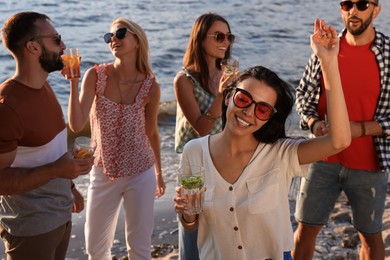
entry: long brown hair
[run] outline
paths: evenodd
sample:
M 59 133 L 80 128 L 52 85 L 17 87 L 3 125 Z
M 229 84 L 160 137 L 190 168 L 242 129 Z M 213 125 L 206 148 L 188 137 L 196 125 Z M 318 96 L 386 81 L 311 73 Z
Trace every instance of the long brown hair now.
M 211 93 L 209 86 L 208 87 L 209 72 L 206 59 L 205 54 L 203 47 L 203 42 L 206 37 L 208 31 L 215 21 L 221 21 L 227 25 L 230 33 L 230 26 L 226 19 L 221 16 L 214 13 L 206 13 L 197 18 L 192 28 L 192 30 L 187 47 L 186 51 L 184 55 L 182 63 L 185 68 L 192 67 L 194 71 L 193 72 L 198 75 L 198 79 L 203 89 Z M 225 59 L 230 57 L 231 46 L 230 44 L 225 54 Z M 215 64 L 218 69 L 221 69 L 221 64 L 220 66 L 221 59 L 217 59 Z

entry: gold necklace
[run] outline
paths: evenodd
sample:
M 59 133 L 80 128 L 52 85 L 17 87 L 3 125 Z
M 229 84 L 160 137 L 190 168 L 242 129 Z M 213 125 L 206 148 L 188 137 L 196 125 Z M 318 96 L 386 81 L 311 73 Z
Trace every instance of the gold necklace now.
M 129 92 L 131 92 L 133 86 L 137 83 L 139 83 L 135 80 L 137 80 L 138 74 L 139 73 L 137 69 L 135 76 L 133 80 L 118 80 L 117 88 L 119 93 L 120 99 L 120 104 L 123 104 L 124 97 L 128 96 Z M 120 88 L 120 85 L 127 85 L 131 87 L 126 90 L 128 91 L 124 91 L 124 95 L 122 95 L 122 92 Z
M 138 76 L 138 72 L 139 73 L 137 69 L 134 79 L 130 80 L 132 79 L 120 80 L 122 79 L 117 80 L 119 81 L 119 84 L 124 84 L 122 85 L 127 84 L 134 84 L 138 82 L 136 81 Z

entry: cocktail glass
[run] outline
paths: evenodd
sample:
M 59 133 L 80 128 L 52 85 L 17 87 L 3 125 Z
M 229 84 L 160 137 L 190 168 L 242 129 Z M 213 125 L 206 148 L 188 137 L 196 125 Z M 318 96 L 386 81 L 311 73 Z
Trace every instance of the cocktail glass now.
M 193 215 L 201 213 L 203 209 L 204 193 L 204 188 L 203 190 L 204 182 L 204 167 L 197 165 L 184 165 L 178 168 L 178 178 L 179 184 L 181 188 L 181 196 L 187 199 L 187 209 L 183 212 L 189 215 Z
M 75 48 L 64 49 L 64 53 L 61 57 L 64 64 L 65 75 L 66 79 L 70 80 L 73 79 L 80 78 L 80 58 L 79 49 Z
M 89 137 L 81 136 L 75 138 L 74 143 L 73 150 L 73 154 L 74 158 L 79 159 L 84 159 L 93 156 L 96 146 Z

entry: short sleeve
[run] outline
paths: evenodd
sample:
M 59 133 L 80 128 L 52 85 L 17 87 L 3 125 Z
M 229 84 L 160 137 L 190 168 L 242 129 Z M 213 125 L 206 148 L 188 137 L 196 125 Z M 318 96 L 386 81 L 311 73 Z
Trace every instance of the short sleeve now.
M 280 144 L 279 153 L 281 157 L 281 161 L 284 168 L 287 173 L 290 177 L 302 177 L 306 176 L 308 167 L 308 165 L 301 165 L 299 164 L 299 160 L 297 152 L 299 144 L 304 141 L 308 139 L 304 138 L 287 138 L 282 140 L 279 144 Z
M 4 153 L 12 151 L 16 149 L 18 145 L 18 141 L 22 137 L 23 129 L 18 116 L 17 115 L 14 110 L 13 110 L 4 104 L 0 104 L 0 153 Z

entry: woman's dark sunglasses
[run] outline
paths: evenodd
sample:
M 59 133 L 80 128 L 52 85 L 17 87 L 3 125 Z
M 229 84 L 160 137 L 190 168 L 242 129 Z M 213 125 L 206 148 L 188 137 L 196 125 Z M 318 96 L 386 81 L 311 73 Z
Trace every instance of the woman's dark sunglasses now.
M 104 36 L 104 40 L 107 44 L 111 42 L 112 37 L 115 35 L 117 39 L 121 40 L 125 38 L 126 32 L 134 33 L 133 32 L 126 28 L 120 28 L 114 33 L 106 33 Z
M 61 44 L 62 38 L 61 40 L 61 35 L 59 34 L 55 34 L 51 35 L 41 35 L 35 36 L 29 40 L 32 41 L 36 39 L 43 38 L 52 38 L 52 39 L 57 46 L 60 46 Z
M 367 10 L 370 4 L 377 6 L 378 4 L 374 2 L 370 1 L 360 1 L 356 2 L 348 1 L 344 1 L 340 2 L 341 9 L 344 11 L 349 11 L 353 8 L 354 4 L 359 11 L 363 11 Z
M 244 90 L 239 88 L 235 88 L 235 92 L 233 97 L 233 101 L 236 107 L 241 108 L 247 108 L 253 104 L 255 104 L 255 108 L 254 109 L 255 115 L 258 119 L 262 121 L 266 121 L 270 119 L 277 111 L 274 107 L 269 104 L 265 102 L 255 102 L 252 97 L 250 93 Z
M 235 39 L 235 35 L 229 33 L 227 34 L 220 33 L 216 33 L 214 34 L 206 35 L 210 37 L 214 37 L 215 40 L 220 43 L 224 42 L 227 37 L 227 40 L 231 43 L 233 43 Z

